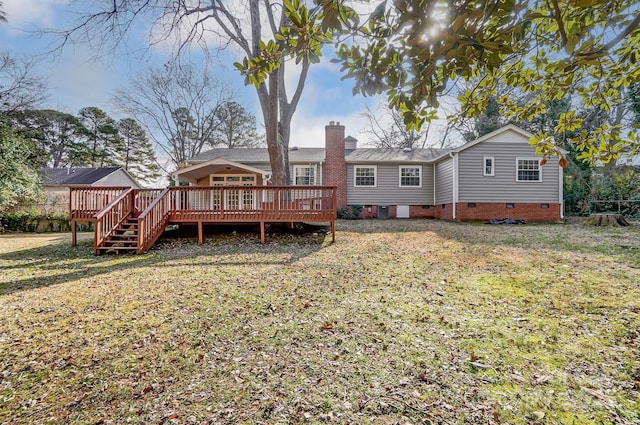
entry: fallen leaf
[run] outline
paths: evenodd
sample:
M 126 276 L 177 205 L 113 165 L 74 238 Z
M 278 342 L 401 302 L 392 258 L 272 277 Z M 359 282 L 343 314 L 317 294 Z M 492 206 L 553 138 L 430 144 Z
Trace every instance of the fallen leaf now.
M 599 399 L 607 401 L 607 397 L 601 392 L 590 388 L 585 387 L 581 387 L 582 390 L 588 394 Z
M 533 413 L 532 411 L 532 416 L 537 420 L 541 420 L 545 417 L 545 413 L 540 411 L 534 411 Z
M 523 383 L 527 382 L 526 378 L 519 374 L 512 374 L 510 375 L 512 379 L 512 380 L 517 381 L 515 382 Z
M 550 377 L 545 375 L 541 375 L 533 374 L 531 377 L 530 381 L 532 385 L 541 385 L 547 383 L 550 379 Z
M 328 322 L 324 322 L 320 327 L 320 329 L 324 331 L 333 330 L 333 326 L 332 323 Z

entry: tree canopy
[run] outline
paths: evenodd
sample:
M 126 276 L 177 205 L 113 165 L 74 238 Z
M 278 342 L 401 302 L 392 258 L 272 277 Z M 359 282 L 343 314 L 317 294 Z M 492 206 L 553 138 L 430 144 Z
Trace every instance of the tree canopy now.
M 319 61 L 322 47 L 332 40 L 329 28 L 321 25 L 323 17 L 321 8 L 308 8 L 304 1 L 294 0 L 231 2 L 223 0 L 193 1 L 147 0 L 93 0 L 78 7 L 80 16 L 76 26 L 58 31 L 63 44 L 70 40 L 92 43 L 106 50 L 115 44 L 126 41 L 133 31 L 140 29 L 139 24 L 147 25 L 154 38 L 151 42 L 173 40 L 176 44 L 176 56 L 180 55 L 188 45 L 200 45 L 207 51 L 231 46 L 245 57 L 235 65 L 245 74 L 247 84 L 253 84 L 261 107 L 274 184 L 286 184 L 290 182 L 288 158 L 288 150 L 292 119 L 298 106 L 311 64 Z M 284 71 L 288 66 L 287 79 Z
M 515 121 L 530 120 L 544 113 L 548 102 L 570 95 L 572 100 L 570 108 L 561 115 L 553 132 L 564 134 L 580 130 L 584 121 L 576 113 L 579 106 L 592 107 L 608 111 L 625 100 L 625 90 L 640 80 L 640 17 L 637 0 L 471 0 L 467 1 L 403 0 L 378 2 L 374 10 L 362 23 L 352 7 L 357 3 L 347 0 L 321 0 L 318 6 L 323 9 L 323 27 L 337 28 L 347 35 L 339 46 L 337 62 L 341 63 L 345 78 L 354 78 L 354 92 L 366 95 L 386 93 L 391 107 L 401 112 L 408 128 L 418 128 L 425 121 L 436 117 L 440 98 L 450 93 L 455 82 L 476 80 L 477 84 L 458 96 L 463 108 L 472 117 L 484 112 L 499 83 L 530 94 L 529 102 L 519 105 L 508 96 L 497 97 L 501 115 Z M 609 161 L 624 153 L 635 155 L 640 147 L 636 134 L 637 126 L 629 128 L 620 123 L 613 125 L 604 124 L 593 132 L 579 131 L 570 141 L 580 153 L 582 159 Z M 540 154 L 549 155 L 561 153 L 560 147 L 550 132 L 539 131 L 532 142 Z M 292 48 L 300 50 L 306 48 L 298 43 Z
M 41 191 L 39 179 L 31 161 L 34 155 L 34 151 L 29 141 L 17 134 L 9 124 L 8 119 L 0 114 L 0 212 L 9 211 L 15 208 L 33 203 L 41 198 Z

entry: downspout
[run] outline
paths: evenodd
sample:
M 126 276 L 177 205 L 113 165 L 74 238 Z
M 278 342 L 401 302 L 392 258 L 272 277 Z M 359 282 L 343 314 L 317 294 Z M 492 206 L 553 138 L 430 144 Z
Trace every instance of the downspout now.
M 449 152 L 449 156 L 453 159 L 452 176 L 453 183 L 452 197 L 453 195 L 452 212 L 452 216 L 453 220 L 456 220 L 457 211 L 456 210 L 456 206 L 458 198 L 458 178 L 457 174 L 458 164 L 458 156 L 453 153 L 454 152 Z
M 562 167 L 558 166 L 559 170 L 559 196 L 560 214 L 560 218 L 564 220 L 564 209 L 563 188 L 563 173 L 564 169 Z
M 436 164 L 434 163 L 432 164 L 433 174 L 433 204 L 435 210 L 436 202 Z

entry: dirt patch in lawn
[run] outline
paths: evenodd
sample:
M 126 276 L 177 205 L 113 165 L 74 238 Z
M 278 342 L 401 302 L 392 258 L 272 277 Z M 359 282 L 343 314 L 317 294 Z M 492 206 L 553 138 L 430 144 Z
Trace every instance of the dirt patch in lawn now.
M 339 221 L 336 244 L 320 231 L 296 235 L 272 235 L 263 246 L 253 232 L 214 234 L 201 247 L 190 237 L 166 239 L 146 255 L 93 256 L 91 235 L 82 235 L 80 245 L 71 249 L 68 235 L 0 235 L 0 423 L 225 423 L 528 424 L 635 424 L 640 422 L 640 228 L 603 229 L 572 225 L 495 226 L 424 220 Z

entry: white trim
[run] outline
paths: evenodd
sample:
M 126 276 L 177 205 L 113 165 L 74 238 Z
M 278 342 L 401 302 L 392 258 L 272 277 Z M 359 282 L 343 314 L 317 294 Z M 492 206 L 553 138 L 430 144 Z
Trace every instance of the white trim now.
M 399 177 L 398 186 L 402 188 L 422 188 L 422 182 L 423 182 L 422 178 L 423 174 L 422 169 L 422 165 L 399 165 L 398 168 L 398 175 Z M 402 182 L 402 169 L 408 169 L 406 168 L 417 169 L 419 170 L 419 184 L 417 185 L 403 185 Z M 404 177 L 408 177 L 410 176 L 406 176 Z
M 495 176 L 495 157 L 493 156 L 483 156 L 483 176 L 491 176 L 491 177 Z M 487 160 L 491 160 L 491 172 L 489 173 L 486 172 L 487 168 L 486 164 Z
M 377 165 L 354 165 L 353 168 L 353 174 L 354 178 L 353 183 L 354 187 L 358 187 L 373 188 L 377 187 Z M 373 169 L 374 171 L 374 185 L 360 185 L 356 184 L 357 178 L 357 169 L 360 168 L 364 168 Z
M 542 166 L 540 166 L 540 157 L 516 157 L 515 168 L 516 173 L 515 174 L 515 181 L 519 183 L 540 183 L 543 181 L 542 176 Z M 519 161 L 537 161 L 538 166 L 539 180 L 521 180 L 518 178 L 519 174 Z
M 452 215 L 452 219 L 455 220 L 457 215 L 456 205 L 458 201 L 459 193 L 459 188 L 458 186 L 459 182 L 458 175 L 459 155 L 453 153 L 453 168 L 452 166 L 453 174 L 453 194 Z
M 313 183 L 309 184 L 311 185 L 318 185 L 317 166 L 316 164 L 294 164 L 293 167 L 293 185 L 297 185 L 297 176 L 296 174 L 297 170 L 306 169 L 304 170 L 309 169 L 313 171 Z M 301 177 L 305 177 L 307 176 L 303 176 Z

